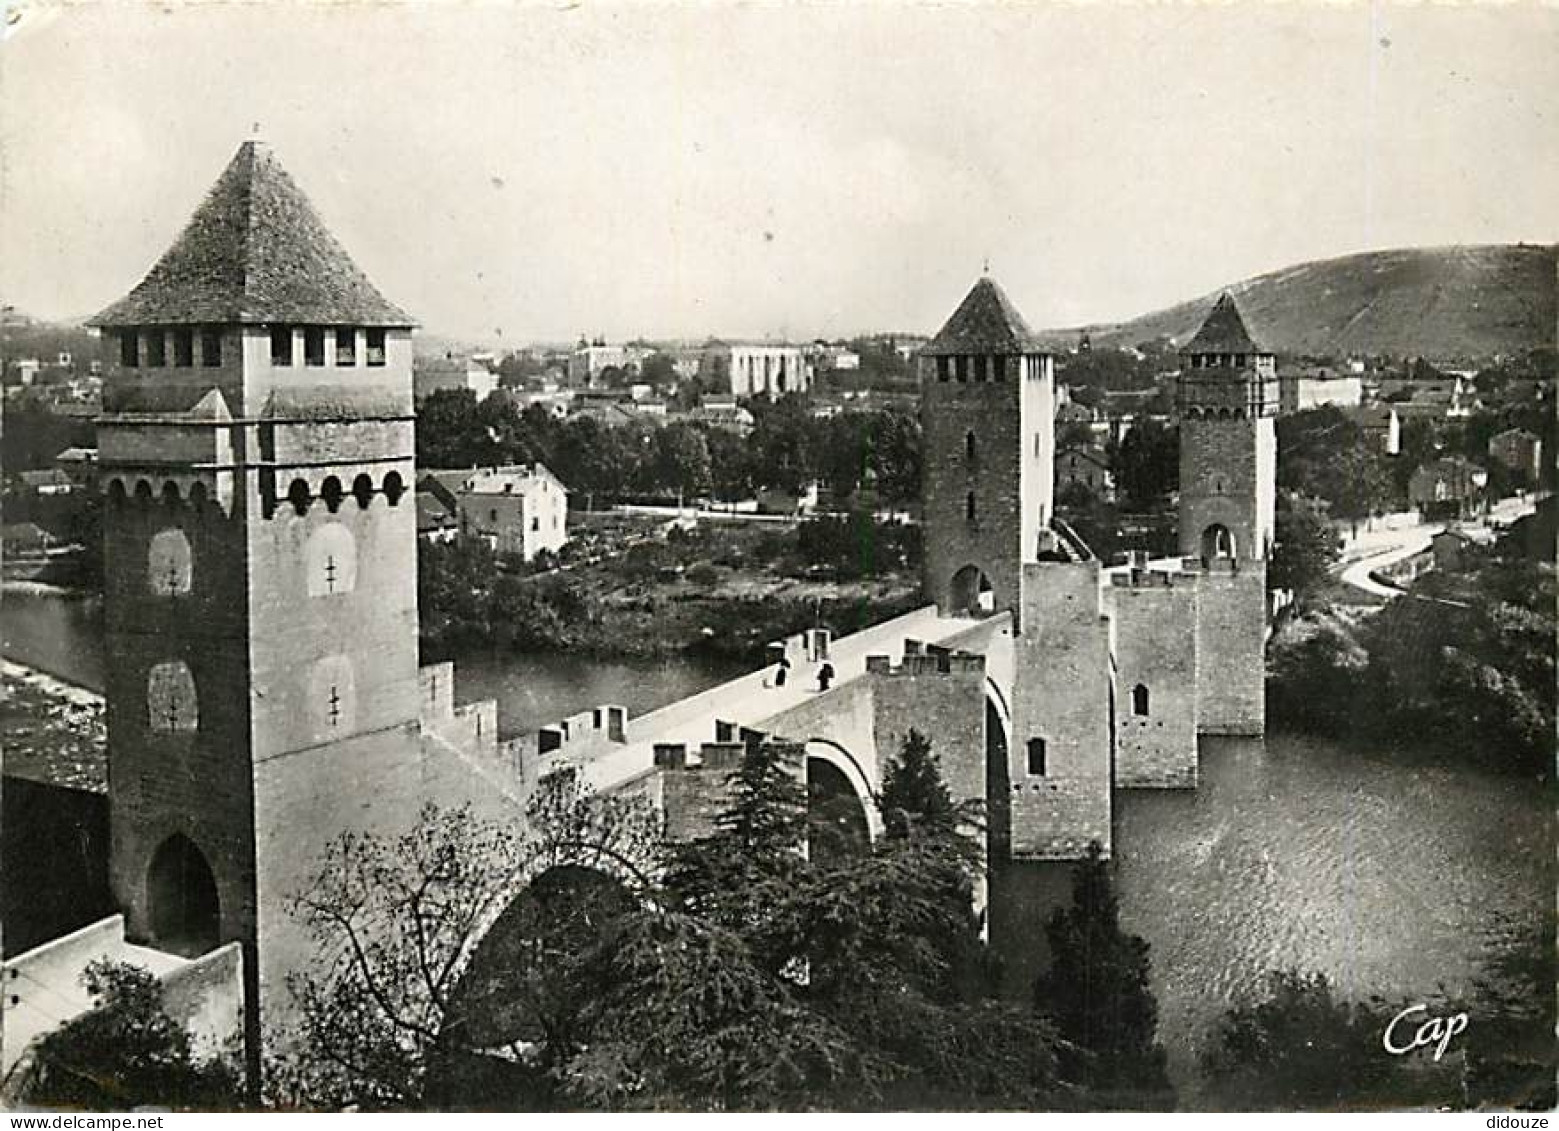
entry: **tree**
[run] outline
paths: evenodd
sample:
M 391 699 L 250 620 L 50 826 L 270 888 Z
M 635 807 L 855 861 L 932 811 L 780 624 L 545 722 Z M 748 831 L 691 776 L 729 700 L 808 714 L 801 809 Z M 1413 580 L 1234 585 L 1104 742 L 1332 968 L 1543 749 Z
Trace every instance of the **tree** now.
M 1152 419 L 1145 419 L 1133 427 L 1111 452 L 1111 468 L 1127 509 L 1142 511 L 1151 510 L 1161 505 L 1178 486 L 1179 464 L 1179 437 L 1178 430 Z
M 711 456 L 703 431 L 692 425 L 680 422 L 673 422 L 660 429 L 654 437 L 649 467 L 656 487 L 675 491 L 682 496 L 698 496 L 710 489 L 712 466 Z
M 1229 1009 L 1201 1060 L 1200 1069 L 1219 1106 L 1227 1110 L 1339 1110 L 1381 1106 L 1460 1105 L 1460 1088 L 1454 1063 L 1411 1065 L 1383 1053 L 1381 1036 L 1397 1010 L 1378 998 L 1366 1003 L 1339 1001 L 1325 975 L 1286 970 L 1268 973 L 1260 999 Z
M 468 808 L 445 810 L 429 804 L 411 830 L 399 836 L 348 832 L 329 844 L 313 881 L 289 901 L 289 910 L 309 932 L 325 962 L 317 972 L 295 973 L 288 982 L 303 1015 L 298 1049 L 280 1073 L 293 1104 L 333 1107 L 422 1108 L 448 1098 L 450 1077 L 483 1048 L 467 1018 L 474 1005 L 462 992 L 462 975 L 483 941 L 482 932 L 515 896 L 516 881 L 568 863 L 627 865 L 629 875 L 641 875 L 652 850 L 654 821 L 643 801 L 621 797 L 600 798 L 559 779 L 536 792 L 521 833 L 509 825 L 474 818 Z M 544 936 L 534 944 L 555 960 L 508 971 L 503 990 L 523 1002 L 557 1001 L 556 980 L 569 977 L 572 957 Z M 570 1057 L 575 1049 L 543 1041 L 539 1048 L 514 1046 L 514 1053 L 546 1070 Z M 517 1089 L 540 1087 L 537 1075 L 517 1071 L 507 1083 Z M 547 1033 L 573 1031 L 552 1017 Z
M 1149 985 L 1149 945 L 1138 936 L 1125 934 L 1119 926 L 1118 905 L 1107 861 L 1096 841 L 1074 871 L 1071 906 L 1056 909 L 1046 925 L 1052 963 L 1036 984 L 1036 1007 L 1055 1019 L 1061 1036 L 1072 1046 L 1062 1054 L 1063 1069 L 1086 1085 L 1103 1106 L 1171 1106 L 1173 1095 L 1167 1076 L 1165 1052 L 1156 1041 L 1157 1003 Z
M 88 964 L 81 981 L 94 1000 L 94 1008 L 43 1037 L 39 1043 L 24 1094 L 27 1103 L 55 1107 L 120 1110 L 146 1105 L 177 1108 L 231 1108 L 241 1104 L 242 1082 L 230 1059 L 238 1050 L 225 1050 L 228 1055 L 198 1056 L 189 1031 L 165 1011 L 161 981 L 144 968 L 103 959 Z
M 916 826 L 951 828 L 958 823 L 958 810 L 941 776 L 939 762 L 928 739 L 917 730 L 911 729 L 899 751 L 886 770 L 879 803 L 888 835 L 904 838 Z
M 1308 602 L 1328 580 L 1330 568 L 1340 557 L 1340 540 L 1327 518 L 1324 504 L 1285 491 L 1279 493 L 1276 507 L 1274 547 L 1267 580 L 1270 588 L 1292 590 L 1300 603 Z

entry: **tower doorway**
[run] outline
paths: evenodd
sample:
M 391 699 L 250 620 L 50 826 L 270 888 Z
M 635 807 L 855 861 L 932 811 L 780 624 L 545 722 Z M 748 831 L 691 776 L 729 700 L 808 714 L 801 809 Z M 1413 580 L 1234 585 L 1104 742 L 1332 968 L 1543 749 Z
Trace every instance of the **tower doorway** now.
M 162 843 L 154 855 L 147 877 L 149 920 L 153 941 L 158 948 L 187 957 L 194 957 L 208 952 L 220 942 L 220 902 L 214 877 L 206 859 L 192 841 L 180 834 L 175 834 Z
M 1201 538 L 1201 556 L 1205 562 L 1218 558 L 1234 558 L 1236 554 L 1235 540 L 1228 528 L 1220 524 L 1212 524 L 1204 529 Z
M 988 577 L 975 565 L 966 565 L 955 573 L 952 579 L 950 596 L 951 610 L 954 614 L 982 617 L 995 613 L 994 592 Z

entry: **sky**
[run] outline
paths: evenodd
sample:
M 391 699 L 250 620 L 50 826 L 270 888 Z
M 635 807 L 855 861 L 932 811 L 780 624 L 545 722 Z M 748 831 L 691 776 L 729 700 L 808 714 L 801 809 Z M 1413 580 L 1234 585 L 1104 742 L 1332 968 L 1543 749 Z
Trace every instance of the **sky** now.
M 1412 245 L 1559 240 L 1559 6 L 1222 3 L 1143 6 L 1011 4 L 698 5 L 90 2 L 46 7 L 16 1 L 0 53 L 0 299 L 38 317 L 86 317 L 129 290 L 169 245 L 242 140 L 264 137 L 371 279 L 430 332 L 515 345 L 590 336 L 836 336 L 872 330 L 933 333 L 987 265 L 1036 329 L 1129 318 L 1264 271 L 1351 251 Z

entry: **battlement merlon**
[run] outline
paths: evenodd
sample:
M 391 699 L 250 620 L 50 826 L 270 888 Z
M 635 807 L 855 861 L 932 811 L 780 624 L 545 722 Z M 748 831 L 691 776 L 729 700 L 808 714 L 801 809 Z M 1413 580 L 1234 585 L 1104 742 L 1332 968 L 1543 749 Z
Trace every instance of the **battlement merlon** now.
M 629 718 L 626 708 L 615 704 L 603 704 L 577 713 L 557 722 L 537 729 L 536 751 L 540 756 L 566 750 L 572 754 L 585 747 L 620 746 L 628 742 L 627 730 Z
M 868 674 L 888 678 L 913 678 L 932 675 L 971 674 L 985 676 L 985 657 L 981 654 L 933 647 L 927 650 L 910 651 L 911 642 L 906 641 L 905 655 L 897 666 L 888 655 L 871 655 L 866 658 L 866 670 Z

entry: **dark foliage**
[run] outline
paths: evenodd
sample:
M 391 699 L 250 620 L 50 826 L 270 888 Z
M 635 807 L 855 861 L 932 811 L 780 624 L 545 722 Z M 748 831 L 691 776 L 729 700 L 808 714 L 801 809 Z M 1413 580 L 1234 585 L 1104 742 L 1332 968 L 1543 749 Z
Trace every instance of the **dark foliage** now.
M 1035 985 L 1036 1008 L 1055 1020 L 1060 1035 L 1069 1043 L 1062 1051 L 1062 1070 L 1085 1086 L 1097 1107 L 1156 1108 L 1173 1106 L 1174 1094 L 1167 1077 L 1165 1052 L 1156 1040 L 1157 1004 L 1149 984 L 1149 946 L 1142 938 L 1122 931 L 1109 866 L 1096 842 L 1074 872 L 1071 906 L 1056 909 L 1046 926 L 1052 963 Z

